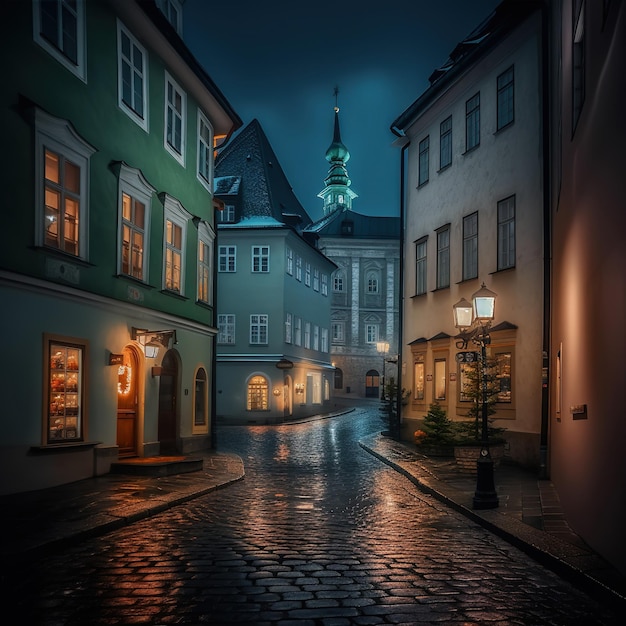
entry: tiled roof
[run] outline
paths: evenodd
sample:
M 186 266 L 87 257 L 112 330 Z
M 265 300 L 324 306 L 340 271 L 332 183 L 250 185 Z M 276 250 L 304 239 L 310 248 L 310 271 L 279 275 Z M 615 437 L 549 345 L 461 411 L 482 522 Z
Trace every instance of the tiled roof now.
M 301 227 L 311 223 L 311 219 L 296 197 L 272 148 L 258 120 L 254 119 L 236 135 L 220 152 L 217 158 L 215 168 L 215 192 L 217 196 L 238 193 L 238 205 L 240 218 L 247 218 L 265 216 L 287 224 L 299 222 Z M 235 193 L 225 179 L 240 181 Z

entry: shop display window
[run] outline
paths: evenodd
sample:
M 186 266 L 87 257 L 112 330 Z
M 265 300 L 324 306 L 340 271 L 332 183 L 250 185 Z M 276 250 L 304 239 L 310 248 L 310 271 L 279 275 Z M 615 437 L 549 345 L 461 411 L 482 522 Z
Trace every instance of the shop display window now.
M 83 347 L 50 341 L 49 346 L 48 406 L 47 419 L 47 435 L 49 443 L 82 440 L 82 409 Z

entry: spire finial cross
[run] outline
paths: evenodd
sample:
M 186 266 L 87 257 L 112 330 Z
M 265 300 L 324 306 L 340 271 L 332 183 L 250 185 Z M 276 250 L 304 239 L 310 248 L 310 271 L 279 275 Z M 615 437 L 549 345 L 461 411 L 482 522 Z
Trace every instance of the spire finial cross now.
M 339 90 L 338 86 L 335 86 L 334 89 L 335 102 L 335 106 L 334 109 L 336 113 L 339 112 L 338 102 L 338 98 Z

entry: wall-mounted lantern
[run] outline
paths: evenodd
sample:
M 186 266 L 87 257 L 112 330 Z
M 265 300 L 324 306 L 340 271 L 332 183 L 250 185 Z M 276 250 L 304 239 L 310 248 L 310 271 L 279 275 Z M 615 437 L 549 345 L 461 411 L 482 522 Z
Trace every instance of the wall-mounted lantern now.
M 160 349 L 163 348 L 168 349 L 170 346 L 170 342 L 177 343 L 175 330 L 159 330 L 153 331 L 132 327 L 131 338 L 139 342 L 144 349 L 146 358 L 156 358 Z

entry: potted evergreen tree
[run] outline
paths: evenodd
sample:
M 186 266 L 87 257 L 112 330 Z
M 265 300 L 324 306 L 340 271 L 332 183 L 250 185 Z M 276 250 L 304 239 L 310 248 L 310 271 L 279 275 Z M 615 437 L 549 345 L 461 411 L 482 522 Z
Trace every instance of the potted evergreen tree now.
M 465 371 L 465 379 L 463 387 L 463 394 L 472 401 L 466 416 L 471 419 L 454 423 L 456 434 L 454 449 L 454 455 L 457 463 L 463 471 L 476 472 L 476 463 L 482 447 L 483 382 L 483 374 L 480 362 L 475 362 L 468 365 Z M 506 441 L 502 434 L 506 429 L 494 426 L 493 419 L 488 419 L 488 441 L 490 453 L 496 467 L 504 455 L 504 445 Z M 495 414 L 495 404 L 497 400 L 498 386 L 495 371 L 495 360 L 487 358 L 485 375 L 487 402 L 487 416 Z
M 446 411 L 441 407 L 439 403 L 435 402 L 429 406 L 429 410 L 424 418 L 423 429 L 415 432 L 415 442 L 422 453 L 432 456 L 453 456 L 453 449 L 454 436 L 452 422 L 447 416 Z

